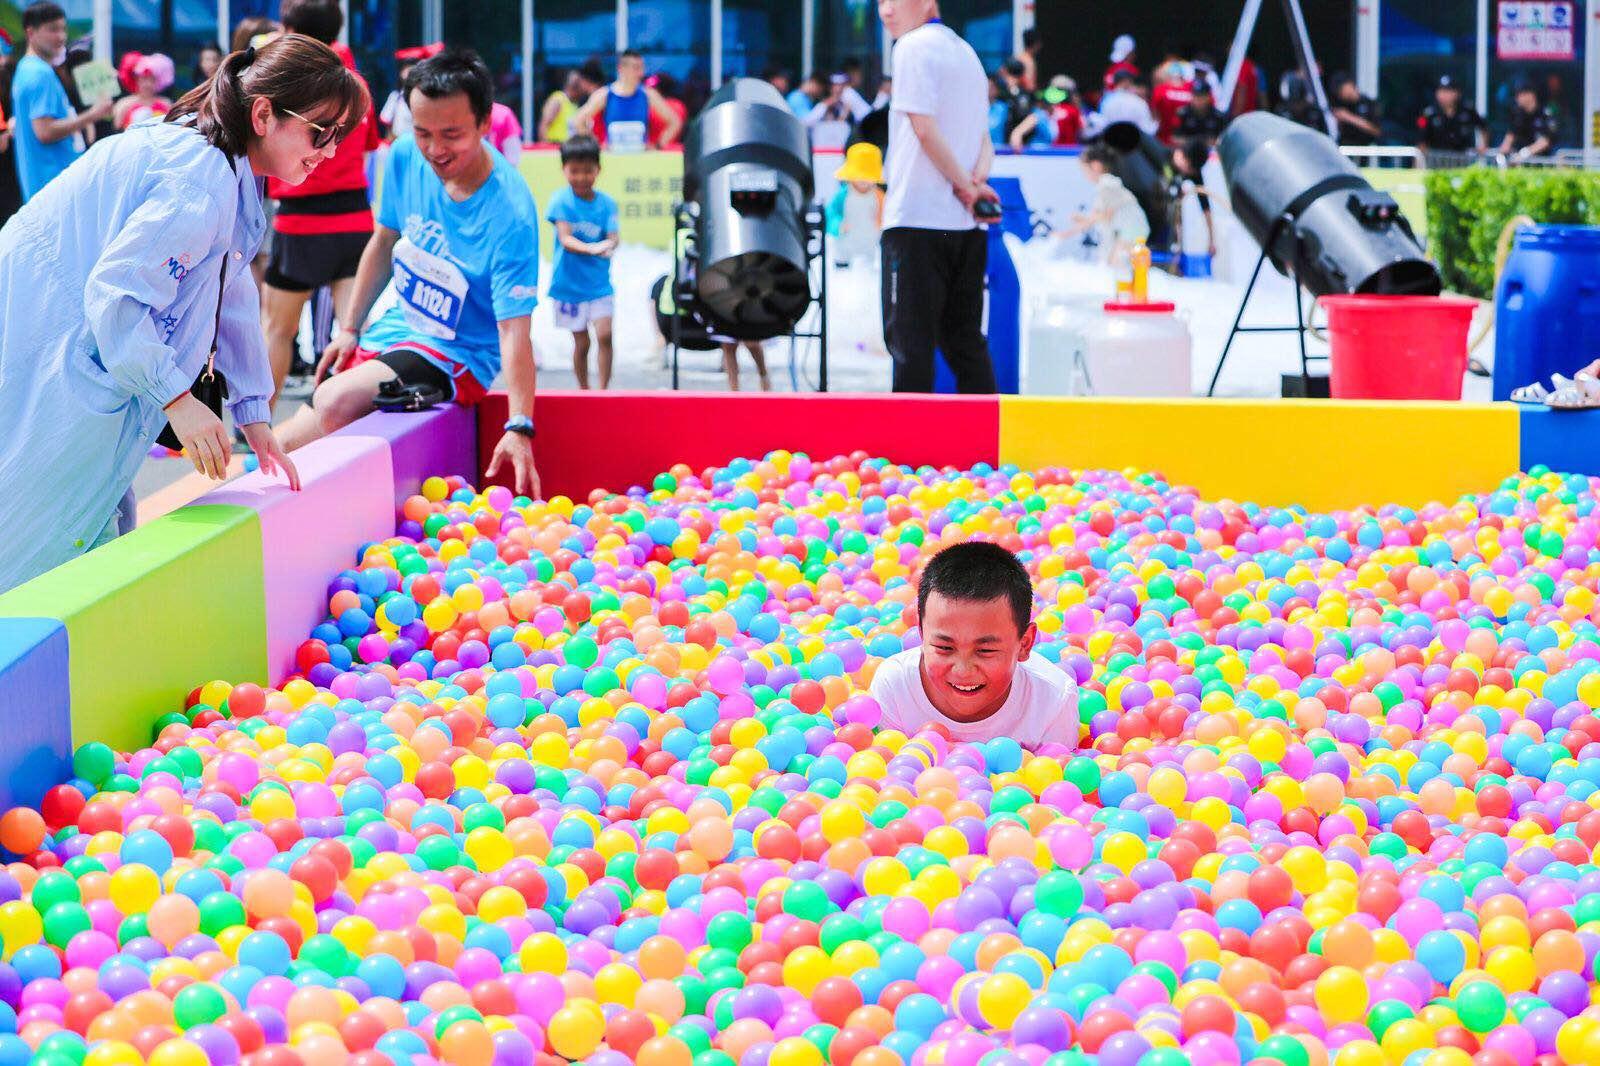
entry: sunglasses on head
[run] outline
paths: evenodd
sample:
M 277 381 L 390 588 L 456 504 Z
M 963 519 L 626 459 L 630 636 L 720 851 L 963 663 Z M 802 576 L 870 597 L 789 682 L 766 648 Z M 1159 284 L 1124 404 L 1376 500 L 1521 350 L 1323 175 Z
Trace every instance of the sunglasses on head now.
M 312 133 L 311 142 L 313 149 L 322 150 L 335 142 L 339 137 L 341 132 L 338 126 L 326 126 L 313 121 L 290 109 L 280 107 L 278 110 L 305 123 Z

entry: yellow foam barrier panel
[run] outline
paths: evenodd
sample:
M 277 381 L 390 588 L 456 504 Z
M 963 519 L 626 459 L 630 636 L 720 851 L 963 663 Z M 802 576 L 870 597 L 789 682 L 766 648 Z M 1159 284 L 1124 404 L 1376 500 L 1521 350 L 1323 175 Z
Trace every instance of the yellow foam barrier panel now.
M 1194 486 L 1203 497 L 1280 506 L 1298 503 L 1315 510 L 1343 509 L 1362 504 L 1452 502 L 1465 493 L 1487 491 L 1519 467 L 1519 418 L 1514 404 L 1490 404 L 1269 399 L 1001 398 L 1000 459 L 1029 469 L 1046 466 L 1136 468 L 1160 472 L 1171 482 Z

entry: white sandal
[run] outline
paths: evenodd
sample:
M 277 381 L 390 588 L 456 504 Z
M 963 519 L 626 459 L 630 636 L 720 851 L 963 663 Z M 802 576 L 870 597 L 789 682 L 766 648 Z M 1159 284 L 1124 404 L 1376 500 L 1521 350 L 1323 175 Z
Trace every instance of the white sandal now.
M 1513 389 L 1509 397 L 1512 402 L 1523 403 L 1544 403 L 1551 394 L 1542 382 L 1537 381 L 1531 384 Z
M 1554 380 L 1558 387 L 1544 400 L 1545 404 L 1553 409 L 1566 410 L 1578 410 L 1600 408 L 1600 381 L 1586 374 L 1580 374 L 1574 379 L 1568 380 L 1556 375 Z

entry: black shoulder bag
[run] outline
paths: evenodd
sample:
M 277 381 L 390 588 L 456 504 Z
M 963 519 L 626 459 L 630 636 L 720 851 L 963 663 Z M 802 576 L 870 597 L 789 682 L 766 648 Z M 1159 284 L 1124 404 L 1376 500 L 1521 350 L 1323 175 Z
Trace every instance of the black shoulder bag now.
M 227 255 L 225 250 L 222 259 L 221 274 L 215 315 L 214 334 L 206 366 L 197 377 L 189 390 L 190 394 L 203 403 L 220 418 L 228 394 L 226 380 L 222 373 L 215 371 L 214 364 L 220 336 L 220 326 L 226 282 Z M 158 444 L 173 450 L 180 450 L 182 446 L 169 422 L 162 430 L 158 438 Z

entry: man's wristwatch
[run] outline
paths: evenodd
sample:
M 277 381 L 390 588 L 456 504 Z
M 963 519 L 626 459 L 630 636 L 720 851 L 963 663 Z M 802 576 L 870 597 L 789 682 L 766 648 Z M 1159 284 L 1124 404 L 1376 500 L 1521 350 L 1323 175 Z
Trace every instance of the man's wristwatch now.
M 531 418 L 525 415 L 517 415 L 508 419 L 502 429 L 507 433 L 514 433 L 532 440 L 536 435 L 535 427 Z

